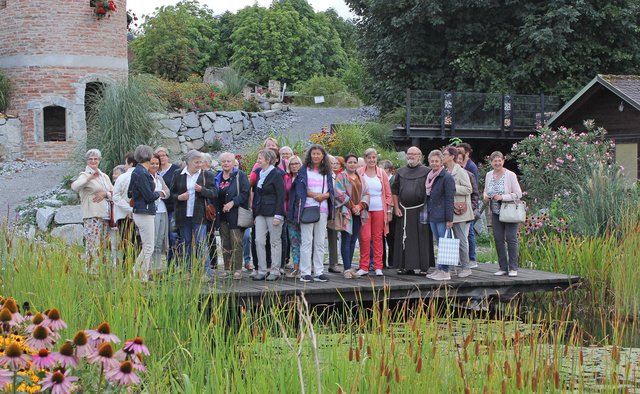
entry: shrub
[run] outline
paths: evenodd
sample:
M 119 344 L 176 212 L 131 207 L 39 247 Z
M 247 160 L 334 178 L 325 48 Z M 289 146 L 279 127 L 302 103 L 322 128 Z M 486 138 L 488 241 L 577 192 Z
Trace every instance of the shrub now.
M 100 149 L 102 153 L 101 169 L 106 172 L 110 172 L 112 168 L 121 163 L 126 153 L 141 144 L 153 144 L 152 138 L 155 132 L 155 122 L 147 115 L 152 112 L 161 111 L 165 104 L 147 89 L 147 79 L 136 77 L 131 77 L 126 81 L 122 81 L 111 85 L 107 85 L 101 93 L 91 98 L 94 103 L 91 107 L 100 109 L 88 114 L 88 124 L 87 147 Z
M 517 160 L 519 168 L 522 174 L 523 189 L 527 192 L 532 206 L 548 207 L 554 199 L 559 199 L 562 211 L 569 213 L 576 207 L 576 195 L 580 188 L 586 186 L 587 182 L 591 177 L 593 169 L 600 165 L 615 167 L 612 153 L 615 145 L 606 139 L 606 131 L 601 128 L 596 128 L 592 122 L 585 122 L 586 131 L 581 133 L 562 127 L 557 130 L 546 128 L 540 129 L 537 134 L 532 134 L 527 138 L 513 145 L 512 156 Z
M 314 100 L 314 96 L 324 96 L 325 100 L 322 106 L 339 107 L 356 107 L 362 104 L 360 100 L 349 92 L 345 84 L 338 77 L 320 76 L 316 76 L 306 81 L 299 82 L 295 85 L 295 89 L 298 95 L 293 98 L 296 105 L 315 105 Z
M 248 80 L 242 76 L 239 72 L 232 68 L 224 68 L 223 70 L 222 79 L 224 83 L 223 92 L 230 96 L 237 96 L 241 94 Z
M 6 112 L 9 105 L 9 101 L 10 85 L 8 78 L 0 71 L 0 112 Z

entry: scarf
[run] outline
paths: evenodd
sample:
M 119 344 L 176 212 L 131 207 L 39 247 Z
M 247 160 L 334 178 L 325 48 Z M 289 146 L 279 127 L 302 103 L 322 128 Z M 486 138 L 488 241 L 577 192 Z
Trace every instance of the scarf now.
M 428 173 L 427 178 L 425 183 L 426 191 L 427 196 L 430 196 L 434 181 L 437 178 L 444 168 L 444 166 L 439 169 L 440 170 L 434 171 L 433 170 Z
M 261 170 L 259 174 L 259 179 L 257 185 L 258 188 L 262 188 L 263 183 L 265 179 L 269 174 L 270 172 L 274 170 L 275 167 L 272 165 L 270 165 L 267 169 Z

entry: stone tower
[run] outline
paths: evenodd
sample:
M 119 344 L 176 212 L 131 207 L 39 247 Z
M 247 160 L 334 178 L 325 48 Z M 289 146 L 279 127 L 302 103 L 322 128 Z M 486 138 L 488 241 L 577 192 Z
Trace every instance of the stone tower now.
M 48 161 L 61 161 L 73 154 L 77 145 L 86 138 L 86 111 L 85 98 L 104 84 L 108 84 L 125 77 L 128 73 L 126 0 L 115 0 L 116 9 L 109 17 L 97 18 L 92 0 L 0 0 L 0 67 L 11 83 L 10 106 L 7 113 L 18 117 L 22 128 L 21 141 L 11 141 L 21 146 L 21 154 L 27 158 Z

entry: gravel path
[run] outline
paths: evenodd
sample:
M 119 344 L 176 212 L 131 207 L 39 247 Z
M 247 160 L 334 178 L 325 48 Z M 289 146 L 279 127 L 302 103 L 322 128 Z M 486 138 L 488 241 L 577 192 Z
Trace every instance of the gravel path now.
M 10 224 L 15 221 L 15 208 L 28 198 L 33 196 L 37 196 L 57 187 L 63 180 L 64 176 L 70 173 L 72 166 L 66 163 L 52 164 L 28 161 L 23 163 L 14 162 L 4 163 L 0 163 L 2 167 L 2 172 L 0 172 L 0 222 L 4 222 L 7 218 Z

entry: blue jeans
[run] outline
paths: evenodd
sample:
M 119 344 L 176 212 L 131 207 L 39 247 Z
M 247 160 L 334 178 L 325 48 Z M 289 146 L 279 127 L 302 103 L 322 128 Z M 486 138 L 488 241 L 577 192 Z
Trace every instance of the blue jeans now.
M 248 228 L 244 230 L 243 241 L 243 256 L 244 264 L 247 265 L 252 262 L 251 261 L 251 230 L 252 229 Z
M 472 261 L 476 261 L 476 240 L 474 227 L 475 221 L 471 221 L 470 224 L 468 239 L 469 251 L 469 260 Z
M 440 237 L 444 237 L 447 229 L 446 222 L 440 222 L 436 223 L 432 222 L 429 222 L 433 235 L 435 239 L 435 244 L 437 245 Z M 445 265 L 441 265 L 437 264 L 436 268 L 444 272 L 449 272 L 449 266 Z
M 193 247 L 195 245 L 197 249 L 195 258 L 203 258 L 204 260 L 203 264 L 204 272 L 207 276 L 211 276 L 213 274 L 210 262 L 211 262 L 208 249 L 208 245 L 207 228 L 206 224 L 194 224 L 191 217 L 186 217 L 184 223 L 180 228 L 180 232 L 185 244 L 185 258 L 187 271 L 191 272 L 192 267 Z
M 340 246 L 344 269 L 347 270 L 351 269 L 353 256 L 355 251 L 355 246 L 357 239 L 358 241 L 361 225 L 361 219 L 357 216 L 353 216 L 352 221 L 352 235 L 345 231 L 341 231 L 341 244 Z

